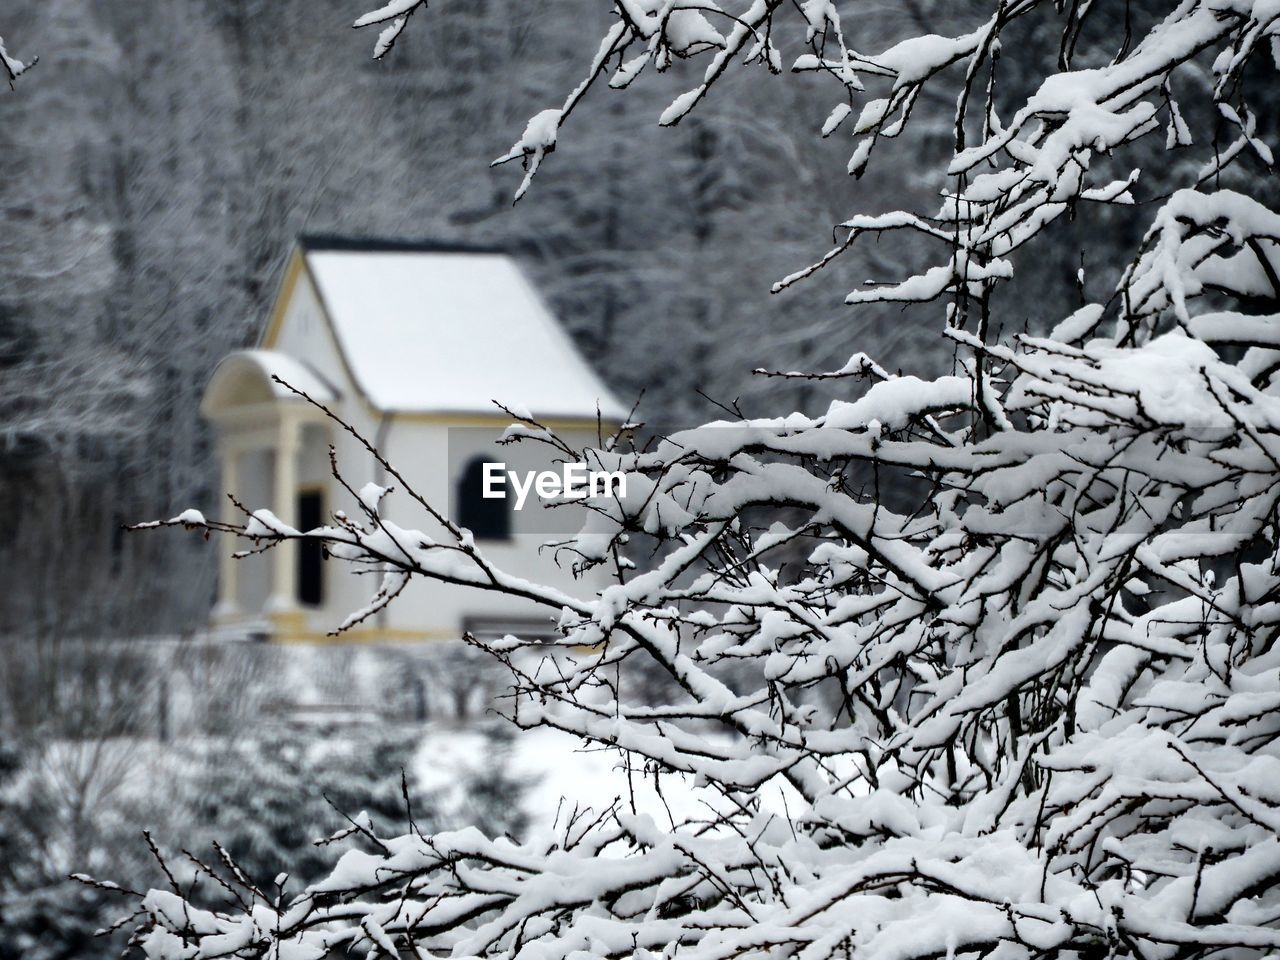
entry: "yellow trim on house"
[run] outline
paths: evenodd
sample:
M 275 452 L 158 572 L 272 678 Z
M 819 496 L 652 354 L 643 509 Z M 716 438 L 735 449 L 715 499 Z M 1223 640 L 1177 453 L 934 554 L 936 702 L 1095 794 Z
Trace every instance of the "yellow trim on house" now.
M 276 610 L 271 612 L 266 616 L 273 636 L 278 636 L 284 633 L 301 632 L 306 629 L 306 612 L 301 608 L 285 610 Z
M 290 645 L 303 644 L 329 645 L 358 643 L 363 644 L 409 642 L 426 642 L 455 639 L 460 640 L 460 634 L 441 630 L 415 630 L 400 628 L 372 628 L 357 628 L 335 635 L 313 630 L 296 630 L 273 635 L 270 642 Z
M 301 248 L 295 245 L 291 253 L 275 299 L 271 315 L 261 337 L 259 345 L 261 349 L 272 349 L 276 346 L 288 306 L 292 299 L 296 285 L 305 265 L 305 259 Z
M 356 628 L 337 635 L 333 635 L 316 631 L 296 631 L 286 635 L 273 635 L 268 642 L 277 644 L 295 646 L 307 644 L 321 646 L 348 644 L 359 644 L 404 643 L 408 642 L 427 643 L 446 641 L 461 641 L 461 634 L 453 631 L 435 630 L 413 630 L 401 628 Z M 570 647 L 556 647 L 578 654 L 596 653 L 607 640 L 593 645 L 577 644 Z

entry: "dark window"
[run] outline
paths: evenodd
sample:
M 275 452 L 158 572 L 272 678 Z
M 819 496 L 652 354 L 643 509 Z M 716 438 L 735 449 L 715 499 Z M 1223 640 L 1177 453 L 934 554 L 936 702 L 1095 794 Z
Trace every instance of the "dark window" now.
M 323 547 L 319 540 L 305 539 L 297 542 L 297 598 L 302 605 L 319 606 L 323 601 Z M 323 525 L 323 493 L 317 490 L 300 492 L 297 499 L 297 529 L 304 532 Z
M 483 466 L 486 458 L 482 456 L 471 460 L 463 471 L 456 488 L 456 506 L 455 517 L 458 525 L 471 531 L 477 540 L 505 540 L 511 538 L 510 513 L 505 499 L 483 497 Z

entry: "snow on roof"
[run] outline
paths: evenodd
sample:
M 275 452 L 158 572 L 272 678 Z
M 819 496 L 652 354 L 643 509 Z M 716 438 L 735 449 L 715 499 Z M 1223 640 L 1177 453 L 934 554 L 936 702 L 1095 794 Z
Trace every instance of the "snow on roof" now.
M 606 419 L 621 420 L 627 412 L 590 368 L 513 259 L 498 252 L 304 245 L 307 265 L 356 382 L 377 409 L 400 412 L 499 413 L 493 401 L 546 418 L 596 418 L 597 408 Z
M 270 383 L 273 394 L 281 398 L 295 397 L 295 393 L 270 378 L 277 377 L 295 389 L 306 393 L 314 399 L 323 402 L 336 398 L 336 392 L 308 366 L 301 361 L 282 352 L 273 350 L 254 349 L 242 351 L 241 355 L 258 366 Z
M 301 399 L 283 385 L 272 380 L 274 376 L 319 402 L 329 402 L 336 398 L 335 390 L 302 361 L 282 352 L 268 349 L 251 349 L 233 352 L 221 360 L 205 389 L 201 407 L 206 416 L 216 415 L 218 411 L 228 409 L 242 404 L 271 399 Z

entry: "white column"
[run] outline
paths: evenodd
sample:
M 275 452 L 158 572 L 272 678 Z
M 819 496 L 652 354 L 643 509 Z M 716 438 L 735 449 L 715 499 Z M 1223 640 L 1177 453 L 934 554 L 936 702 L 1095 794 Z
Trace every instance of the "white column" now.
M 212 615 L 215 621 L 231 619 L 239 615 L 238 590 L 238 562 L 232 556 L 237 546 L 234 540 L 218 538 L 219 549 L 218 596 Z M 219 512 L 221 519 L 228 523 L 240 523 L 243 519 L 226 495 L 238 493 L 240 451 L 233 446 L 223 443 L 218 449 L 221 472 L 220 479 L 220 492 L 221 504 Z
M 280 411 L 279 437 L 276 444 L 272 510 L 283 523 L 290 526 L 296 526 L 297 468 L 296 462 L 299 444 L 298 425 L 287 408 Z M 287 540 L 281 542 L 270 551 L 273 561 L 272 595 L 267 607 L 272 613 L 296 610 L 296 542 Z

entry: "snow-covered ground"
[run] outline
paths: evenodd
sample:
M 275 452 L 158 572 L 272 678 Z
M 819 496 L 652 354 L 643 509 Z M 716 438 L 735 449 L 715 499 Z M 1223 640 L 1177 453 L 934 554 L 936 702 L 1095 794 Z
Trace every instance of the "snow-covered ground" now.
M 551 826 L 562 804 L 602 810 L 620 798 L 628 805 L 634 792 L 637 809 L 663 825 L 704 817 L 717 795 L 706 788 L 695 788 L 687 778 L 671 775 L 663 776 L 658 791 L 652 779 L 635 770 L 629 778 L 617 751 L 589 747 L 571 735 L 547 728 L 515 733 L 510 760 L 512 772 L 533 782 L 523 798 L 533 829 Z M 484 753 L 493 743 L 477 731 L 434 729 L 425 735 L 417 756 L 417 771 L 423 789 L 448 789 L 461 781 L 461 772 L 482 766 L 486 761 Z M 782 814 L 781 789 L 766 790 L 766 805 Z
M 617 751 L 590 748 L 573 736 L 553 730 L 542 729 L 516 732 L 509 760 L 512 772 L 531 783 L 523 801 L 534 828 L 552 825 L 563 798 L 568 805 L 603 810 L 620 797 L 629 797 L 628 778 Z M 488 760 L 484 752 L 492 748 L 492 741 L 479 732 L 453 729 L 433 729 L 425 735 L 418 754 L 418 772 L 423 789 L 449 789 L 463 780 L 462 773 L 482 767 Z M 697 791 L 674 777 L 663 778 L 662 792 L 677 819 L 698 814 L 707 791 Z M 666 815 L 650 781 L 636 774 L 632 778 L 639 807 L 665 821 Z

